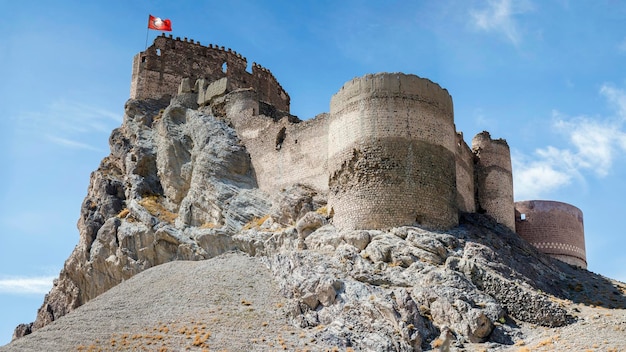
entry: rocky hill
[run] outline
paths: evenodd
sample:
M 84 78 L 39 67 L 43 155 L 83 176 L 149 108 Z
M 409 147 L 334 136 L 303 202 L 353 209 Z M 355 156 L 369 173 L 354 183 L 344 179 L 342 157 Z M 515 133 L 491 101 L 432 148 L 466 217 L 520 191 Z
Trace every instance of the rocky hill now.
M 300 184 L 271 195 L 259 191 L 249 155 L 219 102 L 200 108 L 191 94 L 181 94 L 169 100 L 128 100 L 123 123 L 110 137 L 111 153 L 91 175 L 90 188 L 81 208 L 79 241 L 39 311 L 35 322 L 16 327 L 15 340 L 0 351 L 71 350 L 205 350 L 317 350 L 418 351 L 441 347 L 449 342 L 453 349 L 487 350 L 510 349 L 626 349 L 626 285 L 545 256 L 504 226 L 480 214 L 463 214 L 459 226 L 443 233 L 410 226 L 381 230 L 339 231 L 325 212 L 326 196 Z

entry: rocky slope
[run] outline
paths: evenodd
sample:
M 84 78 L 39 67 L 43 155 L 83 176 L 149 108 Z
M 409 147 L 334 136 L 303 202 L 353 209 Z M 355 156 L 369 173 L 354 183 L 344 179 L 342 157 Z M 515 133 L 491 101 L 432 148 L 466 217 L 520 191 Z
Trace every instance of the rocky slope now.
M 156 316 L 164 323 L 191 319 L 185 302 L 214 307 L 212 318 L 227 319 L 247 305 L 245 296 L 238 305 L 230 301 L 253 287 L 264 287 L 269 303 L 281 304 L 278 310 L 266 305 L 261 310 L 278 314 L 247 317 L 251 329 L 274 329 L 288 323 L 291 338 L 281 337 L 288 349 L 320 349 L 336 347 L 348 350 L 408 351 L 428 349 L 440 343 L 438 338 L 452 341 L 456 349 L 475 344 L 486 349 L 499 349 L 527 343 L 541 329 L 567 329 L 584 323 L 581 304 L 606 307 L 619 320 L 626 308 L 626 286 L 542 255 L 510 230 L 478 214 L 463 215 L 460 226 L 447 232 L 433 232 L 417 227 L 402 227 L 386 230 L 338 231 L 324 214 L 325 196 L 299 184 L 271 196 L 258 190 L 248 154 L 219 106 L 198 107 L 190 94 L 181 94 L 170 101 L 130 100 L 126 105 L 124 123 L 110 135 L 111 153 L 91 176 L 91 184 L 81 210 L 79 242 L 43 304 L 34 323 L 17 327 L 15 337 L 35 332 L 8 345 L 6 350 L 35 350 L 42 341 L 60 339 L 59 331 L 77 331 L 72 319 L 95 319 L 113 307 L 129 321 L 71 340 L 62 349 L 75 349 L 88 343 L 97 345 L 106 339 L 117 339 L 115 346 L 107 345 L 108 350 L 120 350 L 119 337 L 139 327 L 164 328 L 146 317 Z M 256 259 L 213 259 L 200 266 L 155 268 L 136 278 L 159 277 L 160 286 L 146 290 L 130 278 L 149 268 L 172 261 L 209 259 L 233 251 Z M 138 295 L 132 299 L 156 304 L 151 314 L 140 306 L 119 302 L 120 293 Z M 266 349 L 268 345 L 249 345 L 251 335 L 225 335 L 243 349 Z M 151 297 L 169 288 L 186 301 Z M 211 287 L 235 285 L 237 280 L 250 280 L 246 287 L 210 291 Z M 207 288 L 202 295 L 191 294 L 180 287 Z M 611 346 L 626 349 L 626 342 L 616 337 Z M 177 340 L 164 348 L 178 349 L 186 343 Z M 206 281 L 202 270 L 219 267 Z M 624 326 L 617 324 L 614 336 L 623 336 Z M 185 270 L 198 274 L 185 276 L 185 286 L 180 280 Z M 170 316 L 155 312 L 175 312 Z M 265 327 L 263 319 L 272 319 Z

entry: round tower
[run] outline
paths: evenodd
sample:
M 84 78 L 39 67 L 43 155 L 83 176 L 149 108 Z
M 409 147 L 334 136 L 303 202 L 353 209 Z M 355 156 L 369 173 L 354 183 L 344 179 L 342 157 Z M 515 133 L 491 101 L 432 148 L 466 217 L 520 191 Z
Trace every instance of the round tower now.
M 502 139 L 493 140 L 488 132 L 484 131 L 475 136 L 472 141 L 472 149 L 475 155 L 475 178 L 476 206 L 477 212 L 485 213 L 491 216 L 500 223 L 515 231 L 515 216 L 513 192 L 513 182 L 511 160 L 509 147 L 506 141 Z
M 340 228 L 364 229 L 383 228 L 405 225 L 420 224 L 430 228 L 445 229 L 458 225 L 458 213 L 456 205 L 456 179 L 455 168 L 456 134 L 454 125 L 452 100 L 447 91 L 432 81 L 415 76 L 397 73 L 380 73 L 353 79 L 348 82 L 331 98 L 328 148 L 329 184 L 329 211 L 334 212 L 334 225 Z
M 587 268 L 584 234 L 583 214 L 581 210 L 569 204 L 554 201 L 533 200 L 515 202 L 516 218 L 516 232 L 540 251 L 569 264 L 584 268 Z

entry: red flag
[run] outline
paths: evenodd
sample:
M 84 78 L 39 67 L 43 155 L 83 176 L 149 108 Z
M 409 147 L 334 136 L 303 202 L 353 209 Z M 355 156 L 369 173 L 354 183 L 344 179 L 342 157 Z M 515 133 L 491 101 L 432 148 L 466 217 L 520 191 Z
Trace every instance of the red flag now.
M 163 20 L 161 18 L 152 16 L 153 15 L 149 15 L 149 19 L 148 26 L 149 29 L 164 31 L 172 31 L 171 22 L 168 18 Z

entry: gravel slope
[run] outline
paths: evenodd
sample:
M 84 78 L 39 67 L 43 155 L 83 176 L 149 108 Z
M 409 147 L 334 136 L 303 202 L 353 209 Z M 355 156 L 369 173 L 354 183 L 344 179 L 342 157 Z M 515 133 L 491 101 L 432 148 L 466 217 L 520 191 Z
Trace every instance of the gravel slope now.
M 285 307 L 287 302 L 278 292 L 268 269 L 259 260 L 240 253 L 229 253 L 219 257 L 199 262 L 179 261 L 167 263 L 143 272 L 115 287 L 67 315 L 37 331 L 0 348 L 0 351 L 141 351 L 218 350 L 241 351 L 292 350 L 323 349 L 311 336 L 313 332 L 287 325 Z
M 29 335 L 0 348 L 0 352 L 9 351 L 280 351 L 329 351 L 338 350 L 315 339 L 316 329 L 302 329 L 289 324 L 286 318 L 288 303 L 279 293 L 269 270 L 259 259 L 236 251 L 205 261 L 176 261 L 160 265 L 143 272 L 115 287 L 67 315 Z M 452 351 L 626 351 L 626 310 L 595 307 L 563 301 L 569 310 L 577 312 L 578 322 L 559 328 L 547 328 L 519 322 L 523 337 L 513 345 L 477 344 L 453 345 Z

